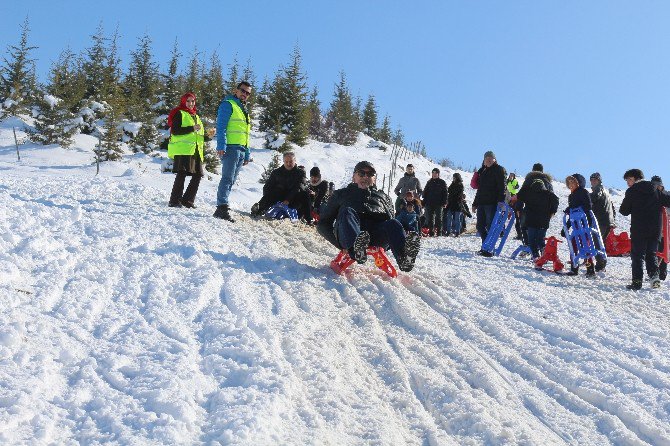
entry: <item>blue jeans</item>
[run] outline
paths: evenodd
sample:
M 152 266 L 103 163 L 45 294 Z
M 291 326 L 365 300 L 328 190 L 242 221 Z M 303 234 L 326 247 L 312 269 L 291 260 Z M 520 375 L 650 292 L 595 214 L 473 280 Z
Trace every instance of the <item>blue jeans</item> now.
M 496 213 L 497 208 L 497 204 L 490 205 L 479 205 L 477 208 L 477 222 L 476 226 L 482 240 L 483 241 L 486 239 L 488 232 Z
M 544 248 L 545 244 L 544 239 L 546 235 L 547 229 L 539 228 L 535 228 L 527 227 L 526 230 L 527 231 L 528 245 L 531 251 L 533 258 L 536 258 L 540 256 L 539 251 Z
M 398 258 L 404 254 L 404 247 L 406 238 L 404 229 L 399 221 L 395 219 L 390 219 L 385 221 L 381 221 L 363 218 L 361 219 L 356 211 L 349 207 L 342 207 L 339 212 L 336 221 L 336 231 L 339 244 L 343 249 L 348 249 L 352 247 L 356 238 L 360 232 L 365 231 L 370 232 L 370 246 L 379 246 L 388 249 L 389 245 L 395 257 Z
M 217 197 L 217 206 L 228 205 L 230 192 L 237 179 L 240 170 L 243 164 L 245 156 L 245 152 L 240 150 L 235 147 L 228 147 L 225 153 L 221 158 L 222 166 L 222 175 L 218 186 Z
M 446 216 L 445 221 L 445 230 L 446 234 L 451 234 L 460 235 L 461 231 L 461 218 L 462 212 L 458 211 L 452 211 L 450 210 L 445 212 Z

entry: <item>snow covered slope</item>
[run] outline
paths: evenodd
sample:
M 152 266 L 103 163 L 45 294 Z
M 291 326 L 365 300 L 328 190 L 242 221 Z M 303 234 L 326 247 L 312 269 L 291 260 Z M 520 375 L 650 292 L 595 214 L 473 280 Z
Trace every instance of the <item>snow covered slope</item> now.
M 475 236 L 426 240 L 414 271 L 392 280 L 370 265 L 354 267 L 346 276 L 337 276 L 327 267 L 335 251 L 310 228 L 289 223 L 253 221 L 244 212 L 261 194 L 257 179 L 271 156 L 267 150 L 253 150 L 255 162 L 246 168 L 232 199 L 240 219 L 233 225 L 212 218 L 218 177 L 203 182 L 195 210 L 168 208 L 166 204 L 173 177 L 159 172 L 160 161 L 143 155 L 129 155 L 120 163 L 105 163 L 97 177 L 92 162 L 93 139 L 79 135 L 74 149 L 25 145 L 18 163 L 7 122 L 0 133 L 0 444 L 132 444 L 319 445 L 604 444 L 670 445 L 670 294 L 666 291 L 624 292 L 630 276 L 629 259 L 611 259 L 606 272 L 594 280 L 534 272 L 527 261 L 510 261 L 511 241 L 500 258 L 486 259 L 474 255 L 480 244 Z M 315 142 L 297 153 L 304 166 L 318 165 L 326 178 L 344 184 L 356 160 L 369 159 L 387 171 L 389 154 L 369 148 L 363 139 L 357 147 L 326 146 Z M 424 182 L 433 166 L 427 160 L 413 159 Z M 556 183 L 564 207 L 566 188 Z M 558 220 L 550 232 L 558 233 Z

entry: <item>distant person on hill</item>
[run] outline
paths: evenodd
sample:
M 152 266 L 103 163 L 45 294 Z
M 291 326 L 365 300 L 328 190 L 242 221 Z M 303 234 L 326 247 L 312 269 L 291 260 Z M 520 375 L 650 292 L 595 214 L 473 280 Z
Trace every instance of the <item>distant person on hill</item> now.
M 333 189 L 333 184 L 323 180 L 321 174 L 319 167 L 314 166 L 310 170 L 310 177 L 308 187 L 308 191 L 310 198 L 312 209 L 317 215 L 320 214 L 320 210 L 327 200 Z
M 431 179 L 427 182 L 423 191 L 423 203 L 425 211 L 425 226 L 428 228 L 429 236 L 439 236 L 442 234 L 443 218 L 443 210 L 447 203 L 447 186 L 445 181 L 440 178 L 440 172 L 439 168 L 433 168 L 431 174 Z
M 401 271 L 412 271 L 420 245 L 420 235 L 415 232 L 406 233 L 399 221 L 394 218 L 394 207 L 390 197 L 381 190 L 376 188 L 376 171 L 371 162 L 361 161 L 355 165 L 352 182 L 345 188 L 334 191 L 321 213 L 317 229 L 320 234 L 335 246 L 343 251 L 347 251 L 350 257 L 359 263 L 364 263 L 367 259 L 367 246 L 390 247 Z
M 217 151 L 222 163 L 222 173 L 217 192 L 217 206 L 214 217 L 234 222 L 229 212 L 229 196 L 232 188 L 236 181 L 242 166 L 248 165 L 250 159 L 249 140 L 251 121 L 246 106 L 247 100 L 251 94 L 252 88 L 248 82 L 243 81 L 238 84 L 232 95 L 226 96 L 219 106 L 217 114 Z
M 452 175 L 452 181 L 448 188 L 448 198 L 445 213 L 445 227 L 444 231 L 445 236 L 453 235 L 454 237 L 458 237 L 462 232 L 461 230 L 464 199 L 464 186 L 461 174 L 457 172 Z
M 644 181 L 644 175 L 640 169 L 631 169 L 625 172 L 624 177 L 628 187 L 620 207 L 620 213 L 625 216 L 630 215 L 631 219 L 630 235 L 631 239 L 631 251 L 632 283 L 626 287 L 632 290 L 641 290 L 643 277 L 643 262 L 646 266 L 646 270 L 650 280 L 652 288 L 660 288 L 660 280 L 657 259 L 658 244 L 661 236 L 661 223 L 660 214 L 662 207 L 670 207 L 670 196 L 667 192 L 659 190 L 651 181 Z
M 659 259 L 659 279 L 663 281 L 667 278 L 667 262 L 660 258 Z M 663 194 L 665 190 L 661 177 L 656 175 L 651 177 L 651 182 L 655 188 Z M 660 247 L 664 246 L 663 232 L 661 229 L 661 236 L 659 244 Z M 659 247 L 659 252 L 661 249 Z
M 420 181 L 416 178 L 414 166 L 411 164 L 407 164 L 404 176 L 400 178 L 397 185 L 394 190 L 397 197 L 395 204 L 396 213 L 398 213 L 403 205 L 404 195 L 407 191 L 416 191 L 419 197 L 423 192 Z
M 602 180 L 600 173 L 596 172 L 590 175 L 591 191 L 590 196 L 592 204 L 592 209 L 596 218 L 603 240 L 607 238 L 608 233 L 615 227 L 615 219 L 614 206 L 611 200 L 609 192 L 603 187 Z
M 203 170 L 205 131 L 202 122 L 196 111 L 196 98 L 194 94 L 189 92 L 181 96 L 180 105 L 170 111 L 168 118 L 168 125 L 170 129 L 170 135 L 168 147 L 168 157 L 174 159 L 173 170 L 176 174 L 169 201 L 169 207 L 180 207 L 195 208 L 194 203 L 201 179 L 205 175 Z M 184 194 L 185 176 L 192 176 L 188 186 Z
M 504 202 L 505 198 L 505 182 L 506 176 L 504 168 L 498 164 L 495 154 L 491 151 L 487 151 L 484 155 L 483 165 L 478 171 L 478 186 L 473 205 L 473 209 L 477 214 L 477 229 L 482 240 L 485 240 L 495 215 L 498 203 Z M 480 250 L 479 254 L 487 256 L 488 252 Z
M 297 166 L 295 152 L 285 152 L 283 155 L 283 165 L 272 171 L 268 179 L 263 187 L 263 195 L 260 201 L 252 206 L 251 211 L 252 217 L 257 217 L 264 214 L 270 207 L 279 202 L 294 208 L 298 211 L 298 216 L 310 224 L 312 220 L 311 209 L 311 201 L 308 191 L 306 174 L 304 168 Z

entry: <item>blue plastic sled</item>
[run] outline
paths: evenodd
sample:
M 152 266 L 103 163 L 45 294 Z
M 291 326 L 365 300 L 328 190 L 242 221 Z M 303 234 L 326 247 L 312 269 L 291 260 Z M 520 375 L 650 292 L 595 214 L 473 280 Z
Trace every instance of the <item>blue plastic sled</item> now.
M 298 214 L 297 210 L 286 205 L 281 202 L 277 202 L 266 211 L 265 216 L 268 219 L 282 219 L 287 218 L 293 223 L 298 222 Z
M 512 228 L 514 227 L 515 217 L 514 211 L 510 206 L 503 202 L 499 202 L 496 213 L 486 238 L 482 244 L 482 250 L 490 253 L 496 256 L 499 256 Z
M 515 250 L 511 256 L 511 259 L 516 259 L 519 254 L 524 253 L 528 255 L 529 255 L 533 254 L 529 246 L 521 244 L 516 250 Z
M 581 207 L 570 209 L 569 215 L 565 214 L 563 218 L 563 226 L 566 237 L 571 259 L 572 266 L 576 268 L 581 262 L 599 255 L 606 259 L 607 255 L 605 249 L 605 245 L 603 240 L 593 211 L 589 211 L 591 220 L 594 224 L 593 228 L 590 227 L 587 216 Z M 596 249 L 596 242 L 601 247 Z

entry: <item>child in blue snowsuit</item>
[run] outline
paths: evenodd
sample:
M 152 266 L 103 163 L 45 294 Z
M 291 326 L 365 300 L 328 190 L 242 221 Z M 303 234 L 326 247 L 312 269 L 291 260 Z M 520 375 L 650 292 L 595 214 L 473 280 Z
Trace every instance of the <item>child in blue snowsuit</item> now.
M 419 216 L 415 209 L 415 205 L 411 202 L 405 202 L 405 205 L 400 211 L 396 218 L 402 225 L 406 231 L 410 231 L 419 232 Z

